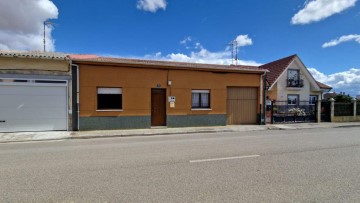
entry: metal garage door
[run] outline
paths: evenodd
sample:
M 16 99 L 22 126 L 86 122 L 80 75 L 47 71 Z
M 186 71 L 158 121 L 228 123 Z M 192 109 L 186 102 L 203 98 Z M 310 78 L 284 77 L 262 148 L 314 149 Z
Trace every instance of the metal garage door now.
M 227 120 L 229 125 L 244 124 L 257 124 L 257 117 L 258 95 L 258 88 L 233 87 L 228 87 L 227 92 Z
M 20 84 L 13 85 L 9 84 L 0 84 L 0 132 L 32 131 L 44 131 L 63 130 L 67 130 L 67 84 L 47 84 L 41 80 L 39 83 L 19 85 Z

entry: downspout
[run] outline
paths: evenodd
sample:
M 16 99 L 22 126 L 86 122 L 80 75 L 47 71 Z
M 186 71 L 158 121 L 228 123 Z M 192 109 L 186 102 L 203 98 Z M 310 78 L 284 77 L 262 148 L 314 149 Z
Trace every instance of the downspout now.
M 261 125 L 266 125 L 266 99 L 267 95 L 266 86 L 266 73 L 268 72 L 264 72 L 264 74 L 262 74 L 263 80 L 263 105 L 262 112 L 263 110 L 261 117 Z
M 72 71 L 72 79 L 73 83 L 72 88 L 72 98 L 73 112 L 72 110 L 73 116 L 73 123 L 72 128 L 73 126 L 73 131 L 79 131 L 80 116 L 79 99 L 79 66 L 71 63 Z

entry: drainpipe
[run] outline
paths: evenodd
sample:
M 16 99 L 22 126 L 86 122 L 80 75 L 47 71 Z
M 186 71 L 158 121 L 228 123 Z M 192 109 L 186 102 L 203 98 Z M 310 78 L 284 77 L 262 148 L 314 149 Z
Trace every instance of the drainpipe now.
M 79 116 L 80 112 L 79 105 L 79 66 L 71 63 L 72 79 L 73 83 L 72 84 L 72 100 L 73 112 L 72 110 L 73 116 L 73 123 L 72 125 L 73 131 L 79 131 Z
M 263 112 L 261 116 L 261 125 L 266 125 L 266 98 L 267 94 L 266 87 L 266 73 L 268 72 L 264 72 L 264 74 L 262 74 L 263 82 L 263 105 L 262 110 Z

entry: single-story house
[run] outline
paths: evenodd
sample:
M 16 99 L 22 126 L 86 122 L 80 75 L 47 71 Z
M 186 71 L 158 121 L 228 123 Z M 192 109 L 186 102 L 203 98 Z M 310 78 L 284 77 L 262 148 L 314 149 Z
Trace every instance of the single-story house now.
M 32 52 L 26 51 L 0 51 L 0 132 L 33 131 L 52 131 L 57 130 L 61 131 L 72 130 L 71 94 L 69 93 L 71 88 L 70 65 L 70 61 L 65 54 L 57 53 Z
M 159 127 L 163 126 L 172 127 L 201 126 L 220 126 L 238 124 L 255 124 L 260 123 L 264 105 L 264 76 L 267 70 L 252 66 L 230 65 L 220 65 L 159 61 L 102 57 L 91 55 L 69 55 L 74 69 L 73 76 L 74 81 L 78 77 L 78 85 L 77 92 L 74 96 L 79 103 L 78 116 L 78 130 L 128 129 Z

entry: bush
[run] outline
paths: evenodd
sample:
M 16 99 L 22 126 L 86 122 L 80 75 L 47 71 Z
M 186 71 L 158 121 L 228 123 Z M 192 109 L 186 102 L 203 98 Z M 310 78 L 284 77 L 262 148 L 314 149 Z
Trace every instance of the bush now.
M 293 108 L 288 110 L 289 112 L 290 113 L 291 113 L 297 116 L 305 116 L 306 114 L 304 109 L 297 108 Z

